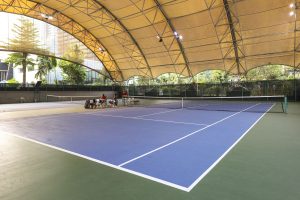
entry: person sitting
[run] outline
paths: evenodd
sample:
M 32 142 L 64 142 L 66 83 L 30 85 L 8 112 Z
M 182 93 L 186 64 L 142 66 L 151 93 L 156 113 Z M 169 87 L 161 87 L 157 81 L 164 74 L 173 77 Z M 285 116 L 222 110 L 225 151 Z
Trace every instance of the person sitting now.
M 100 99 L 96 99 L 95 105 L 95 109 L 96 108 L 100 106 Z
M 88 99 L 85 101 L 85 105 L 84 106 L 86 109 L 91 108 L 91 109 L 95 108 L 96 104 L 96 100 L 94 99 Z
M 107 101 L 107 98 L 103 93 L 100 99 L 100 104 L 103 109 L 106 105 Z
M 95 97 L 94 99 L 92 99 L 90 104 L 92 109 L 97 107 L 96 101 Z
M 117 95 L 115 93 L 113 98 L 114 102 L 114 106 L 117 107 L 118 106 L 118 102 Z
M 85 102 L 84 108 L 89 109 L 90 107 L 90 100 L 88 98 Z
M 114 94 L 113 98 L 109 100 L 110 107 L 117 107 L 117 103 L 118 105 L 116 94 Z

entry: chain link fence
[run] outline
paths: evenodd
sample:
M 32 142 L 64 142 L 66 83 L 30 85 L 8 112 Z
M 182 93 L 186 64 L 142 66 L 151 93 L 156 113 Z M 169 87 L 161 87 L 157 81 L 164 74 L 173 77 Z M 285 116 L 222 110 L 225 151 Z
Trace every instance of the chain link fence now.
M 262 81 L 240 82 L 238 83 L 234 82 L 230 83 L 214 84 L 196 84 L 168 85 L 155 85 L 135 86 L 133 85 L 124 87 L 129 93 L 129 95 L 136 96 L 164 96 L 168 97 L 173 96 L 175 97 L 206 96 L 210 97 L 215 96 L 215 97 L 220 96 L 266 96 L 283 95 L 287 96 L 289 100 L 300 100 L 300 79 L 295 80 L 274 80 Z

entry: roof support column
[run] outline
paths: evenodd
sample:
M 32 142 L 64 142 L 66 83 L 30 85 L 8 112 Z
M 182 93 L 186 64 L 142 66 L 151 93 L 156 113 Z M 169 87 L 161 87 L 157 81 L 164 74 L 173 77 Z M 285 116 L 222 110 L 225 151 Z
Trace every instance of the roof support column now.
M 300 30 L 297 29 L 297 10 L 299 10 L 299 2 L 298 4 L 297 0 L 294 0 L 294 21 L 295 19 L 294 26 L 294 46 L 293 51 L 294 49 L 293 60 L 293 67 L 294 85 L 294 98 L 296 102 L 297 100 L 297 86 L 296 75 L 296 71 L 299 66 L 299 63 L 296 63 L 296 57 L 299 50 L 297 50 L 299 47 L 300 43 L 297 44 L 297 34 Z

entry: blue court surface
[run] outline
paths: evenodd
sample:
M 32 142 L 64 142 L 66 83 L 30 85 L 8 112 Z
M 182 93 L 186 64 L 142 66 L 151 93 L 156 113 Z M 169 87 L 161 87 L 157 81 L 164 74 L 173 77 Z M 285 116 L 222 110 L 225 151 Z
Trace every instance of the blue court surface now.
M 155 181 L 189 192 L 230 150 L 265 113 L 251 112 L 251 109 L 260 109 L 266 111 L 271 108 L 273 104 L 261 103 L 259 104 L 246 104 L 237 112 L 214 111 L 179 109 L 153 108 L 144 108 L 140 107 L 99 110 L 93 110 L 89 112 L 44 116 L 10 120 L 0 122 L 0 127 L 3 132 L 11 134 L 79 156 Z

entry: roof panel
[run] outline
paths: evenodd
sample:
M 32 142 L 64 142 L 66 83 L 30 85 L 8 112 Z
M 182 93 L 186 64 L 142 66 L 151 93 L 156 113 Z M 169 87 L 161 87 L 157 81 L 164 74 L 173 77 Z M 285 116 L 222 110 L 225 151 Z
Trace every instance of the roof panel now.
M 271 62 L 290 64 L 294 53 L 294 40 L 298 45 L 300 41 L 294 37 L 295 16 L 289 16 L 290 8 L 289 9 L 290 0 L 250 0 L 228 1 L 228 7 L 224 6 L 224 0 L 158 0 L 154 1 L 144 0 L 67 0 L 38 0 L 34 1 L 22 0 L 15 0 L 12 5 L 0 8 L 4 11 L 27 15 L 37 18 L 41 18 L 39 12 L 56 13 L 52 10 L 57 10 L 56 14 L 61 24 L 57 22 L 49 22 L 75 34 L 73 28 L 82 33 L 76 36 L 91 48 L 92 41 L 97 42 L 97 48 L 92 48 L 97 54 L 99 58 L 108 61 L 109 57 L 100 56 L 98 48 L 102 43 L 116 65 L 109 67 L 111 74 L 115 74 L 118 65 L 125 78 L 135 75 L 147 74 L 152 71 L 154 77 L 167 72 L 173 72 L 191 75 L 188 71 L 189 68 L 194 74 L 209 68 L 214 69 L 225 69 L 237 74 L 238 61 L 247 69 Z M 87 42 L 82 31 L 86 31 L 92 39 Z M 42 3 L 43 11 L 39 10 L 35 2 Z M 183 35 L 183 39 L 178 38 L 173 32 Z M 73 19 L 74 23 L 68 22 L 69 18 Z M 20 6 L 12 8 L 13 4 Z M 297 26 L 300 30 L 299 21 Z M 46 5 L 48 10 L 44 10 Z
M 192 0 L 182 1 L 164 0 L 159 0 L 160 4 L 162 5 L 164 10 L 167 12 L 169 17 L 172 18 L 177 17 L 190 15 L 195 13 L 199 13 L 199 12 L 204 10 L 207 9 L 205 2 L 206 1 Z

